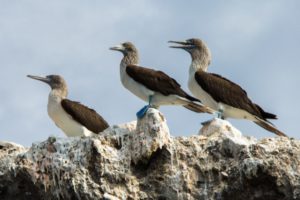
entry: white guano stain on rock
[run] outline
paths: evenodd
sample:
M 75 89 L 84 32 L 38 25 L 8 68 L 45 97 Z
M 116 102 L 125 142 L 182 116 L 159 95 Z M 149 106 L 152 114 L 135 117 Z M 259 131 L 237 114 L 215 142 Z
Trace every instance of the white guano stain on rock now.
M 139 199 L 185 200 L 206 199 L 300 199 L 300 141 L 282 137 L 266 138 L 259 140 L 252 137 L 245 137 L 227 121 L 215 119 L 200 129 L 200 135 L 188 137 L 171 137 L 165 117 L 158 110 L 149 109 L 145 117 L 140 120 L 113 126 L 98 135 L 93 137 L 59 138 L 49 137 L 47 141 L 35 143 L 29 148 L 7 142 L 0 142 L 0 199 L 108 199 L 112 200 Z

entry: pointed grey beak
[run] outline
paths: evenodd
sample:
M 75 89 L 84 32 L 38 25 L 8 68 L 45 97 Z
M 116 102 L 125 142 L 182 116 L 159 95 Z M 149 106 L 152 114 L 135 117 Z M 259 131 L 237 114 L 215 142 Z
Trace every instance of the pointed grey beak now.
M 111 50 L 120 51 L 121 51 L 121 52 L 125 50 L 123 46 L 121 45 L 117 45 L 113 47 L 108 48 Z
M 174 46 L 173 45 L 168 47 L 172 48 L 182 48 L 183 49 L 188 47 L 189 45 L 190 44 L 185 41 L 168 41 L 168 43 L 180 44 L 180 47 L 179 45 L 177 46 L 178 45 Z
M 44 82 L 48 84 L 50 84 L 50 80 L 51 81 L 49 78 L 45 77 L 35 76 L 31 75 L 27 75 L 27 77 L 37 80 Z

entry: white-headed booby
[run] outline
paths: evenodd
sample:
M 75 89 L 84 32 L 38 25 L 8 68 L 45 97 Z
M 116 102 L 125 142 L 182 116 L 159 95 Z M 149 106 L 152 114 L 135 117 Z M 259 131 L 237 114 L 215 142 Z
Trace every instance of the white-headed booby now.
M 135 46 L 130 42 L 126 42 L 116 46 L 109 49 L 114 50 L 122 52 L 124 56 L 120 64 L 120 71 L 121 81 L 124 87 L 143 100 L 149 103 L 148 105 L 144 107 L 137 113 L 137 117 L 139 118 L 143 117 L 149 107 L 153 107 L 157 108 L 162 105 L 181 105 L 193 111 L 198 112 L 214 113 L 213 110 L 205 106 L 197 99 L 187 94 L 175 80 L 163 72 L 139 66 L 139 59 L 138 52 Z
M 66 99 L 68 92 L 67 85 L 65 81 L 61 76 L 57 75 L 50 75 L 43 77 L 28 75 L 28 77 L 37 80 L 47 83 L 51 87 L 51 91 L 48 98 L 48 107 L 47 105 L 48 114 L 58 127 L 68 136 L 92 136 L 93 134 L 97 134 L 103 131 L 109 127 L 108 123 L 95 111 L 77 102 Z
M 223 119 L 227 118 L 246 119 L 254 122 L 260 126 L 280 136 L 287 136 L 282 132 L 280 131 L 271 123 L 266 119 L 277 119 L 276 115 L 264 111 L 261 107 L 250 100 L 245 90 L 243 90 L 240 86 L 225 78 L 217 74 L 207 72 L 207 69 L 211 61 L 211 54 L 209 49 L 203 41 L 199 39 L 189 39 L 185 41 L 168 41 L 172 43 L 180 44 L 175 46 L 171 46 L 169 47 L 183 49 L 191 55 L 192 61 L 189 70 L 189 77 L 188 86 L 193 95 L 201 100 L 203 104 L 215 110 L 219 111 L 219 116 Z

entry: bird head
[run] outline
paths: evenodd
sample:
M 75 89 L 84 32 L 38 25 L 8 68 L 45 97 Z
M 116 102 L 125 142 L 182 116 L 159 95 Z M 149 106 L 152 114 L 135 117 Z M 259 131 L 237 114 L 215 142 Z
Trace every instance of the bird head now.
M 207 48 L 206 44 L 200 39 L 192 38 L 184 41 L 167 41 L 170 43 L 180 44 L 178 45 L 173 45 L 169 47 L 174 48 L 179 48 L 184 50 L 190 53 L 191 53 L 198 50 L 199 51 L 204 50 L 202 49 L 207 49 Z
M 50 86 L 52 90 L 55 90 L 60 91 L 61 95 L 65 97 L 67 96 L 67 85 L 63 77 L 62 77 L 58 75 L 49 75 L 45 77 L 31 75 L 27 75 L 27 77 L 37 80 L 41 81 L 48 84 Z
M 129 42 L 125 42 L 123 43 L 110 48 L 110 50 L 120 51 L 121 52 L 125 55 L 127 55 L 133 53 L 137 53 L 137 50 L 133 43 Z
M 139 58 L 138 51 L 134 45 L 133 43 L 129 42 L 125 42 L 123 43 L 110 48 L 110 50 L 120 51 L 123 55 L 124 56 L 121 62 L 121 64 L 124 64 L 125 66 L 129 64 L 138 64 L 139 62 Z
M 182 49 L 188 52 L 191 56 L 193 60 L 193 61 L 200 62 L 200 60 L 202 64 L 204 61 L 206 65 L 209 65 L 211 60 L 211 54 L 209 49 L 207 46 L 201 39 L 192 38 L 184 41 L 169 41 L 169 43 L 174 43 L 179 45 L 173 45 L 169 47 L 173 48 L 177 48 Z

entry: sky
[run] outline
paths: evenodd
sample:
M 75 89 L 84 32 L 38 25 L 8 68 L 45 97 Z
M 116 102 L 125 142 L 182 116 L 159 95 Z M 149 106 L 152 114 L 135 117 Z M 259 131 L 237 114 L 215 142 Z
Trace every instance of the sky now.
M 183 40 L 191 38 L 200 38 L 205 41 L 212 53 L 212 62 L 208 70 L 219 74 L 241 85 L 248 93 L 249 97 L 267 111 L 277 114 L 279 119 L 272 121 L 277 127 L 291 137 L 299 139 L 299 122 L 300 50 L 300 1 L 294 0 L 262 1 L 258 0 L 248 1 L 212 1 L 136 0 L 112 1 L 96 0 L 85 1 L 73 0 L 25 0 L 0 1 L 0 140 L 11 141 L 27 146 L 34 142 L 46 140 L 49 136 L 66 137 L 61 130 L 56 127 L 47 114 L 47 102 L 50 89 L 46 84 L 26 78 L 26 74 L 39 75 L 59 74 L 64 77 L 69 86 L 69 99 L 79 101 L 100 113 L 111 125 L 129 122 L 136 119 L 135 114 L 145 103 L 125 89 L 120 82 L 119 65 L 122 56 L 119 52 L 110 51 L 109 47 L 128 41 L 133 42 L 140 52 L 140 65 L 163 71 L 178 81 L 187 92 L 188 70 L 191 60 L 189 54 L 181 50 L 169 48 L 168 40 Z M 202 122 L 211 119 L 211 115 L 194 113 L 180 106 L 165 106 L 160 109 L 166 117 L 172 136 L 190 136 L 198 133 Z M 229 121 L 245 135 L 261 138 L 275 135 L 248 121 L 233 119 Z

